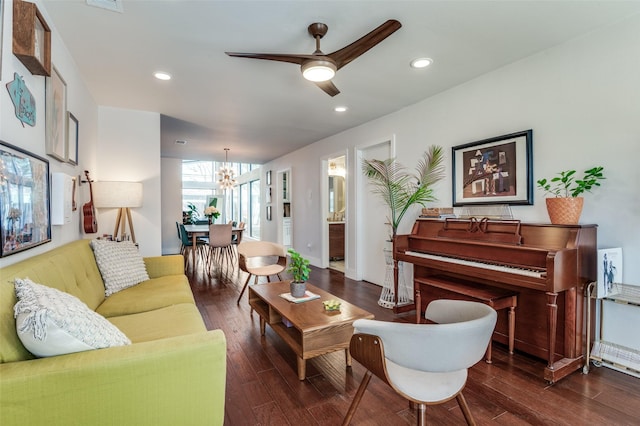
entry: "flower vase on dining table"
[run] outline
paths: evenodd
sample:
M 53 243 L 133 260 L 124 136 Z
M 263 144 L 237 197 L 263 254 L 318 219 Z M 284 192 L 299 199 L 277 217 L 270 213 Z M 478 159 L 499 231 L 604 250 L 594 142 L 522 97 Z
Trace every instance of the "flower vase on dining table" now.
M 220 214 L 219 210 L 214 206 L 209 205 L 211 206 L 206 207 L 204 211 L 204 213 L 208 220 L 208 224 L 211 225 Z

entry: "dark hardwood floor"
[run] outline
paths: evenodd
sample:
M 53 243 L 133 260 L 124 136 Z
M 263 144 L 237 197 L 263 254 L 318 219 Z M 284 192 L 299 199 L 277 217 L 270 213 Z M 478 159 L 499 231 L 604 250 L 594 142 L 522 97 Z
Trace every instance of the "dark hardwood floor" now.
M 266 336 L 260 337 L 258 315 L 250 313 L 246 293 L 238 307 L 235 302 L 246 275 L 233 271 L 215 270 L 211 276 L 198 269 L 188 273 L 196 301 L 208 328 L 224 330 L 227 341 L 227 373 L 225 425 L 340 425 L 364 373 L 364 368 L 354 360 L 352 368 L 346 368 L 343 352 L 337 352 L 316 358 L 307 363 L 307 380 L 298 381 L 295 355 L 267 325 Z M 471 368 L 464 393 L 477 424 L 529 425 L 640 425 L 640 379 L 605 368 L 593 368 L 587 376 L 578 371 L 554 385 L 547 384 L 540 376 L 545 362 L 519 353 L 509 356 L 504 346 L 494 342 L 493 365 L 482 361 Z M 354 425 L 394 425 L 415 424 L 416 418 L 408 403 L 374 376 L 352 421 Z M 381 288 L 369 283 L 345 279 L 341 272 L 312 268 L 310 282 L 374 314 L 376 319 L 394 321 L 412 321 L 412 314 L 399 317 L 376 304 Z M 461 411 L 454 400 L 441 405 L 427 407 L 428 420 L 431 425 L 465 424 Z

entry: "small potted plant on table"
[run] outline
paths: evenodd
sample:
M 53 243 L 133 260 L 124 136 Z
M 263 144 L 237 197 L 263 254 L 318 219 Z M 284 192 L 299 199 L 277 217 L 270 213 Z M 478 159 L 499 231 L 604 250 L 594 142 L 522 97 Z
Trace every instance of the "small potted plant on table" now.
M 288 251 L 291 258 L 287 271 L 293 275 L 293 279 L 290 284 L 290 292 L 293 297 L 303 297 L 306 292 L 306 281 L 308 280 L 310 271 L 309 264 L 309 260 L 304 258 L 297 252 L 291 248 Z
M 578 224 L 583 206 L 584 198 L 579 196 L 585 192 L 590 192 L 595 187 L 601 186 L 600 180 L 605 179 L 602 166 L 597 166 L 585 171 L 582 179 L 576 179 L 576 170 L 568 170 L 560 172 L 557 176 L 549 180 L 544 178 L 537 181 L 538 188 L 554 197 L 546 198 L 547 210 L 552 224 Z

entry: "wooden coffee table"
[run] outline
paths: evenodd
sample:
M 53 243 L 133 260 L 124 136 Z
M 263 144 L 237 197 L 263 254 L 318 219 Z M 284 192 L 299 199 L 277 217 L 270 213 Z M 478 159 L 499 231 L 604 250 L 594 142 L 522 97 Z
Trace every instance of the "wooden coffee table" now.
M 279 296 L 283 293 L 289 293 L 289 281 L 277 282 L 249 286 L 249 305 L 260 315 L 260 333 L 264 336 L 267 323 L 297 355 L 297 370 L 299 379 L 304 381 L 306 374 L 306 360 L 327 353 L 344 349 L 347 366 L 351 366 L 351 357 L 349 351 L 349 345 L 353 330 L 353 322 L 358 319 L 373 319 L 374 315 L 331 294 L 308 283 L 307 290 L 320 296 L 320 298 L 300 303 L 292 303 Z M 325 311 L 322 302 L 331 299 L 341 301 L 341 311 Z

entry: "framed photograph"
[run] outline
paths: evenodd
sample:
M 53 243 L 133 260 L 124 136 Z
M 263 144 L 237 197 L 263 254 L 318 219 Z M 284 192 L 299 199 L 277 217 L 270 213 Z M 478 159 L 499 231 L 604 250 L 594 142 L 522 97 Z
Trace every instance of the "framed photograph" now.
M 270 205 L 266 207 L 266 219 L 269 221 L 273 220 L 272 219 L 272 205 L 271 207 Z
M 266 204 L 268 204 L 272 203 L 272 188 L 270 187 L 269 186 L 266 190 L 266 195 L 265 200 Z
M 77 166 L 78 162 L 79 124 L 77 118 L 70 112 L 68 112 L 67 121 L 67 153 L 66 157 L 68 162 Z
M 270 170 L 266 172 L 266 185 L 271 185 L 272 183 L 272 171 Z
M 460 206 L 474 204 L 510 204 L 533 205 L 532 130 L 518 132 L 452 147 L 453 193 L 453 206 Z
M 613 292 L 615 284 L 622 284 L 623 268 L 623 261 L 622 248 L 618 247 L 619 248 L 612 248 L 598 249 L 597 254 L 597 298 L 602 298 L 606 297 Z
M 52 67 L 51 77 L 46 78 L 46 153 L 52 157 L 63 162 L 67 160 L 67 140 L 66 136 L 67 104 L 67 88 L 66 83 L 55 67 Z
M 48 160 L 30 153 L 12 145 L 0 141 L 0 197 L 0 258 L 49 242 L 51 239 L 49 165 Z

